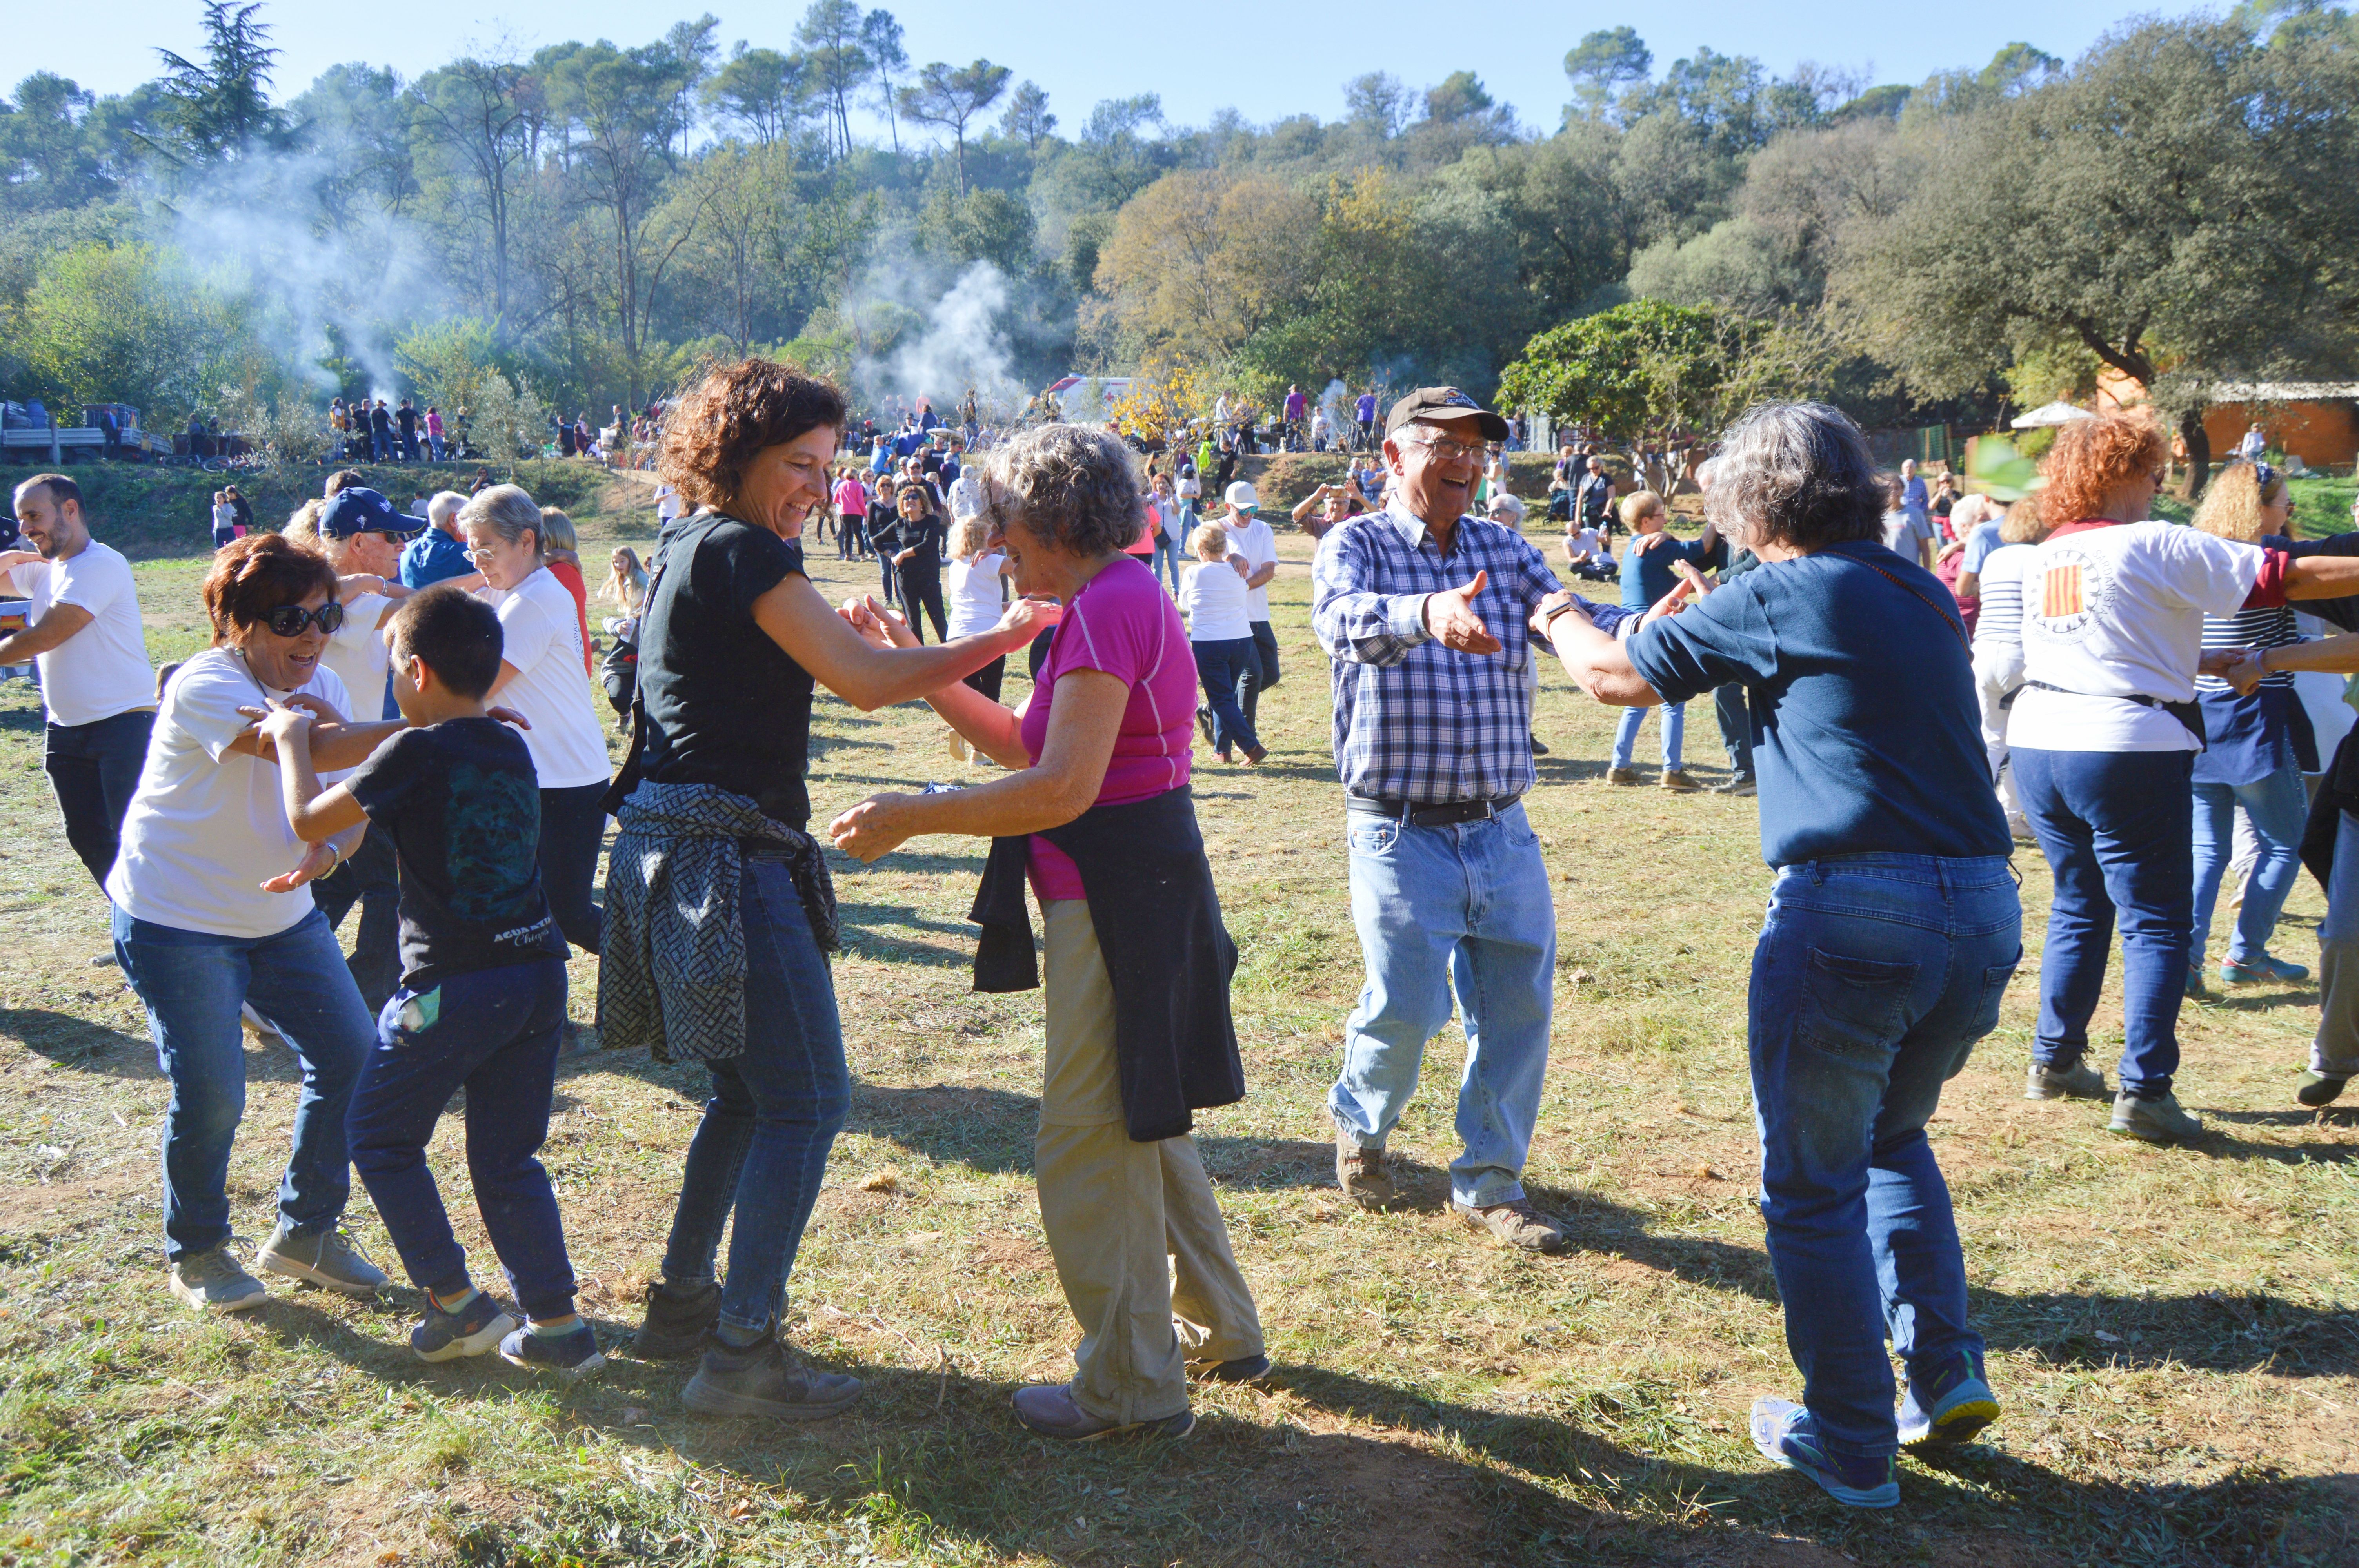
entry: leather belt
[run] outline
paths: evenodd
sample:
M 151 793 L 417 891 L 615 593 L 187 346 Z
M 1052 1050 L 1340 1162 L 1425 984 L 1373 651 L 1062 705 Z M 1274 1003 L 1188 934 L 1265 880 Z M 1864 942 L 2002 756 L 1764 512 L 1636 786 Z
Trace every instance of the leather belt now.
M 1512 795 L 1488 799 L 1421 806 L 1412 801 L 1346 795 L 1348 812 L 1398 821 L 1419 827 L 1440 827 L 1495 818 L 1517 803 L 1519 795 Z

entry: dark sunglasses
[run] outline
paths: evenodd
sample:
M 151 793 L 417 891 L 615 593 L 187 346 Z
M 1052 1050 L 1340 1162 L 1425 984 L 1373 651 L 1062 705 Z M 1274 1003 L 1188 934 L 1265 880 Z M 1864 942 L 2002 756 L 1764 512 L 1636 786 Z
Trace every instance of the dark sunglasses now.
M 345 621 L 345 608 L 340 603 L 332 600 L 309 612 L 299 605 L 281 606 L 270 611 L 264 619 L 264 623 L 275 636 L 291 639 L 301 635 L 309 624 L 316 624 L 324 635 L 332 635 Z

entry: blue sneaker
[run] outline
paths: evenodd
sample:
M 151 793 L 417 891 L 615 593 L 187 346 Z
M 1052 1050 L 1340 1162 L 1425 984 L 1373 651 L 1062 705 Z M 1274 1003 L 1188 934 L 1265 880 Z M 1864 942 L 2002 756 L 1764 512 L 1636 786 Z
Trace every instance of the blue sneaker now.
M 574 1380 L 602 1368 L 606 1362 L 591 1325 L 582 1320 L 571 1334 L 560 1336 L 539 1336 L 528 1326 L 516 1327 L 499 1342 L 500 1356 L 509 1363 L 530 1369 L 550 1371 Z
M 2000 1417 L 2001 1406 L 1970 1358 L 1962 1357 L 1941 1372 L 1922 1380 L 1912 1379 L 1905 1392 L 1898 1424 L 1899 1442 L 1905 1446 L 1951 1446 L 1967 1442 Z
M 2311 974 L 2306 967 L 2277 959 L 2265 954 L 2243 961 L 2224 960 L 2219 972 L 2223 985 L 2246 984 L 2272 980 L 2293 983 L 2307 981 Z
M 1751 1433 L 1757 1450 L 1769 1460 L 1802 1474 L 1840 1502 L 1860 1508 L 1891 1509 L 1900 1500 L 1894 1458 L 1848 1459 L 1826 1454 L 1817 1441 L 1814 1420 L 1803 1407 L 1778 1399 L 1757 1399 L 1751 1409 Z
M 443 1311 L 429 1298 L 426 1313 L 409 1336 L 413 1350 L 422 1359 L 432 1364 L 483 1354 L 498 1345 L 503 1336 L 516 1326 L 516 1322 L 487 1292 L 479 1290 L 473 1300 L 456 1313 Z

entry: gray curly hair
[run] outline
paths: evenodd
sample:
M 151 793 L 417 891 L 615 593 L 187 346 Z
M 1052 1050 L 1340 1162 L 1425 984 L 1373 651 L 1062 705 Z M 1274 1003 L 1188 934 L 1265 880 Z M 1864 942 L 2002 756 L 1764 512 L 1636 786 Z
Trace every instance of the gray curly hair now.
M 1814 401 L 1757 405 L 1727 428 L 1711 462 L 1710 482 L 1705 491 L 1707 514 L 1723 535 L 1752 546 L 1776 542 L 1808 550 L 1839 543 L 1879 538 L 1886 506 L 1885 488 L 1864 435 L 1843 413 Z
M 1086 558 L 1121 552 L 1136 540 L 1144 525 L 1144 498 L 1125 445 L 1109 432 L 1071 424 L 1049 424 L 1021 433 L 995 452 L 984 477 L 983 519 L 1000 531 L 1015 521 L 1050 546 Z

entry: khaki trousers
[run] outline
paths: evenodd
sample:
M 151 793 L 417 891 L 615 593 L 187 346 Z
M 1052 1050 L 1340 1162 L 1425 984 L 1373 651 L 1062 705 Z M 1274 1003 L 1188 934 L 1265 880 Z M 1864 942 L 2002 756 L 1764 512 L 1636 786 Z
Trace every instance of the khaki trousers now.
M 1066 1299 L 1083 1330 L 1071 1391 L 1077 1406 L 1093 1416 L 1125 1423 L 1162 1419 L 1187 1409 L 1186 1360 L 1234 1360 L 1262 1354 L 1264 1343 L 1254 1302 L 1235 1263 L 1210 1182 L 1190 1136 L 1137 1143 L 1127 1136 L 1121 1103 L 1112 989 L 1085 901 L 1065 900 L 1046 904 L 1046 1062 L 1035 1168 L 1042 1221 Z

